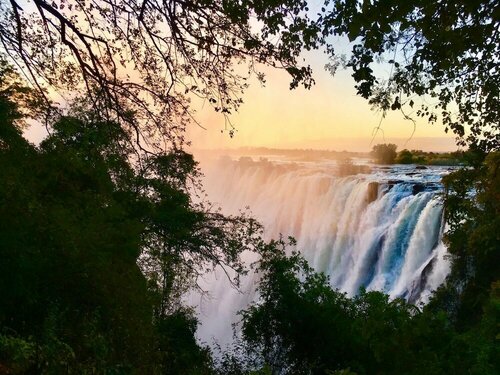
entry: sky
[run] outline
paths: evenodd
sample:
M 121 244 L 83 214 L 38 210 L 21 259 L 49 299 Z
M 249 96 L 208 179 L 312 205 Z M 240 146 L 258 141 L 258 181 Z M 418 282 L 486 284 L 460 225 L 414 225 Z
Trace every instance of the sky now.
M 304 58 L 312 66 L 316 83 L 310 90 L 300 88 L 293 90 L 289 89 L 290 78 L 285 71 L 265 69 L 266 83 L 263 88 L 256 79 L 251 80 L 251 85 L 243 97 L 244 102 L 238 113 L 231 115 L 231 120 L 237 131 L 232 139 L 227 132 L 220 133 L 224 126 L 224 118 L 212 110 L 208 104 L 193 103 L 193 107 L 197 112 L 196 117 L 207 130 L 194 125 L 188 130 L 188 137 L 192 142 L 194 149 L 221 149 L 245 147 L 304 148 L 358 151 L 369 151 L 374 144 L 387 142 L 396 143 L 399 149 L 421 149 L 427 151 L 452 151 L 457 149 L 453 136 L 445 133 L 442 124 L 430 124 L 413 116 L 418 122 L 413 136 L 413 122 L 404 119 L 402 114 L 397 111 L 389 113 L 380 124 L 383 131 L 379 132 L 372 143 L 372 132 L 381 120 L 381 113 L 372 110 L 367 101 L 356 94 L 354 83 L 349 71 L 339 69 L 333 78 L 324 68 L 328 58 L 321 53 L 316 52 Z M 389 78 L 390 69 L 380 71 Z

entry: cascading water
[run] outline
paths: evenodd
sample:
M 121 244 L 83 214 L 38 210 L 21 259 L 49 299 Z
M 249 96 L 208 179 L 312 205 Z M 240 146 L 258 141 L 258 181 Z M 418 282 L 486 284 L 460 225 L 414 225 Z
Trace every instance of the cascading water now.
M 441 189 L 440 178 L 449 171 L 442 167 L 418 169 L 414 166 L 375 167 L 372 173 L 342 177 L 336 176 L 336 163 L 320 162 L 295 163 L 263 160 L 256 162 L 244 157 L 238 161 L 225 158 L 202 166 L 206 176 L 205 185 L 209 200 L 219 203 L 224 213 L 235 214 L 245 207 L 250 207 L 252 213 L 264 226 L 266 239 L 276 238 L 281 234 L 297 238 L 297 247 L 312 266 L 330 276 L 332 286 L 353 295 L 361 288 L 384 291 L 392 297 L 402 297 L 413 303 L 426 302 L 432 291 L 441 284 L 449 271 L 449 264 L 445 257 L 446 249 L 441 240 L 443 230 Z M 229 342 L 232 334 L 231 323 L 235 321 L 237 311 L 246 308 L 255 296 L 256 275 L 250 275 L 244 279 L 240 292 L 232 289 L 222 271 L 207 277 L 205 288 L 210 291 L 210 300 L 190 300 L 199 307 L 201 324 L 199 335 L 204 342 L 214 339 L 223 344 Z M 246 254 L 248 263 L 256 259 Z

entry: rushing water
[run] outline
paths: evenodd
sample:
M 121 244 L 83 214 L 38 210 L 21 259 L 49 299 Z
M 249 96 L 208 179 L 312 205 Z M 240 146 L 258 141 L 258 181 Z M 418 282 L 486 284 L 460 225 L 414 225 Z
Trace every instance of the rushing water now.
M 384 291 L 392 297 L 402 297 L 413 303 L 425 303 L 431 292 L 441 284 L 449 271 L 449 265 L 445 257 L 446 250 L 441 240 L 443 229 L 443 209 L 440 178 L 449 171 L 442 167 L 420 169 L 414 166 L 373 167 L 372 173 L 338 177 L 335 162 L 313 162 L 293 163 L 280 160 L 271 161 L 265 160 L 256 161 L 246 158 L 236 161 L 226 158 L 202 166 L 206 176 L 205 186 L 209 199 L 220 204 L 224 213 L 233 214 L 248 206 L 254 215 L 264 225 L 266 238 L 276 238 L 281 234 L 297 238 L 297 247 L 314 268 L 329 275 L 333 286 L 353 296 L 362 288 Z M 231 323 L 237 321 L 236 312 L 246 307 L 255 297 L 256 275 L 250 275 L 243 280 L 242 291 L 232 290 L 222 272 L 216 272 L 205 281 L 211 296 L 210 300 L 192 300 L 199 308 L 202 325 L 199 330 L 200 338 L 205 341 L 216 340 L 223 344 L 229 342 L 232 334 Z M 248 262 L 255 260 L 252 255 L 246 255 Z

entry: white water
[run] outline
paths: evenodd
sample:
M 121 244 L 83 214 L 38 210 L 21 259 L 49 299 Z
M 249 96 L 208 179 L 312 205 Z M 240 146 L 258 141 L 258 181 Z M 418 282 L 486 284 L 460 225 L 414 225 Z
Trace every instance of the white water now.
M 202 166 L 206 176 L 205 187 L 210 200 L 220 204 L 224 213 L 235 214 L 245 207 L 249 207 L 254 216 L 264 225 L 266 239 L 276 238 L 281 234 L 297 238 L 297 247 L 314 268 L 329 275 L 333 286 L 353 296 L 361 288 L 384 291 L 392 297 L 402 297 L 413 303 L 425 303 L 434 289 L 441 284 L 449 271 L 449 265 L 445 257 L 446 249 L 442 242 L 442 205 L 439 182 L 442 175 L 449 172 L 444 168 L 417 170 L 412 166 L 400 166 L 375 169 L 371 174 L 337 177 L 335 162 L 300 163 L 259 161 L 222 159 Z M 190 300 L 199 307 L 201 324 L 198 333 L 203 342 L 215 339 L 222 344 L 228 343 L 232 335 L 231 323 L 237 321 L 236 312 L 248 306 L 255 296 L 256 275 L 250 275 L 243 280 L 242 291 L 232 289 L 223 273 L 218 272 L 207 277 L 205 286 L 210 292 L 211 300 Z M 246 254 L 248 263 L 256 259 Z

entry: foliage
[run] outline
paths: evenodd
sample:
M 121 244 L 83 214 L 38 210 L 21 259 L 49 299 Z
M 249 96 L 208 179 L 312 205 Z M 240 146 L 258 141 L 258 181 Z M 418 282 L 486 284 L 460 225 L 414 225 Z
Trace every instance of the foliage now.
M 30 336 L 47 358 L 48 365 L 43 361 L 36 361 L 30 371 L 41 372 L 57 372 L 59 367 L 69 365 L 68 359 L 52 361 L 52 355 L 65 352 L 58 347 L 67 347 L 75 354 L 81 369 L 101 368 L 103 361 L 110 370 L 120 363 L 126 366 L 139 364 L 147 346 L 144 336 L 148 334 L 151 311 L 144 279 L 135 261 L 139 251 L 138 244 L 141 222 L 126 214 L 125 201 L 116 194 L 105 160 L 97 155 L 84 155 L 83 150 L 70 150 L 62 146 L 53 148 L 59 129 L 72 120 L 62 119 L 55 127 L 56 133 L 38 149 L 29 144 L 18 134 L 14 137 L 3 137 L 0 152 L 0 172 L 3 183 L 0 188 L 0 231 L 2 239 L 1 254 L 3 260 L 0 266 L 0 292 L 3 303 L 0 309 L 0 325 L 8 332 L 14 332 L 13 337 L 26 338 Z M 14 134 L 10 120 L 2 113 L 2 128 L 8 130 L 5 134 Z M 123 309 L 130 311 L 125 317 L 122 313 Z
M 23 139 L 19 124 L 23 111 L 11 91 L 5 90 L 0 97 L 0 236 L 0 300 L 0 368 L 12 373 L 175 373 L 181 369 L 198 373 L 209 366 L 207 349 L 199 347 L 194 338 L 196 322 L 192 312 L 180 307 L 179 299 L 182 292 L 194 286 L 198 275 L 213 267 L 233 268 L 241 272 L 240 252 L 251 248 L 253 236 L 258 236 L 259 226 L 245 217 L 227 217 L 207 209 L 203 203 L 194 203 L 189 190 L 197 171 L 192 156 L 181 151 L 144 155 L 138 159 L 128 133 L 119 125 L 91 111 L 84 111 L 84 100 L 68 114 L 51 124 L 51 134 L 37 147 Z M 6 87 L 13 87 L 6 79 Z
M 356 1 L 326 0 L 310 9 L 307 1 L 202 0 L 161 2 L 132 0 L 83 2 L 76 0 L 53 1 L 33 0 L 34 7 L 25 6 L 20 0 L 12 0 L 0 6 L 0 48 L 27 73 L 35 85 L 74 89 L 86 87 L 93 96 L 95 86 L 100 89 L 107 108 L 114 112 L 118 121 L 146 136 L 161 134 L 171 140 L 183 140 L 183 129 L 192 118 L 189 101 L 197 97 L 207 101 L 218 111 L 227 116 L 239 107 L 248 76 L 254 72 L 264 82 L 263 74 L 257 71 L 260 63 L 286 70 L 292 77 L 291 88 L 303 83 L 308 88 L 314 83 L 310 67 L 299 65 L 302 50 L 325 48 L 331 59 L 328 69 L 333 72 L 341 65 L 351 68 L 358 93 L 385 114 L 389 110 L 401 110 L 403 118 L 414 121 L 413 116 L 425 118 L 430 122 L 443 122 L 446 132 L 450 129 L 460 138 L 460 142 L 479 145 L 484 151 L 499 148 L 499 76 L 498 63 L 500 26 L 496 2 L 492 0 L 469 1 L 419 0 L 410 3 L 393 0 Z M 349 56 L 336 56 L 335 36 L 347 37 L 353 46 Z M 130 108 L 137 113 L 138 122 L 130 121 L 127 115 Z M 226 116 L 228 133 L 234 135 L 234 128 Z M 380 67 L 380 63 L 391 65 L 389 75 Z M 246 63 L 246 69 L 236 66 Z M 137 143 L 143 139 L 138 133 Z
M 171 314 L 160 319 L 155 325 L 157 332 L 157 354 L 162 374 L 194 374 L 199 375 L 212 373 L 212 363 L 211 354 L 208 348 L 204 347 L 200 347 L 195 338 L 195 332 L 198 324 L 197 320 L 193 317 L 192 313 L 184 309 L 181 309 Z
M 500 365 L 500 348 L 498 344 L 500 315 L 499 294 L 499 260 L 500 237 L 498 233 L 499 223 L 500 154 L 496 152 L 487 154 L 477 149 L 464 154 L 471 168 L 461 169 L 443 178 L 446 190 L 445 209 L 446 220 L 449 226 L 445 239 L 452 264 L 452 270 L 444 285 L 439 288 L 435 296 L 426 309 L 430 315 L 443 310 L 451 320 L 458 333 L 452 344 L 458 354 L 454 360 L 462 366 L 465 361 L 472 374 L 486 374 L 498 372 Z
M 0 371 L 3 373 L 8 373 L 7 368 L 3 364 L 7 361 L 12 361 L 11 368 L 13 373 L 19 373 L 24 372 L 31 367 L 33 362 L 35 362 L 36 354 L 36 345 L 31 342 L 15 337 L 6 335 L 0 335 L 0 351 L 1 355 L 0 362 Z
M 452 273 L 449 278 L 447 285 L 440 290 L 440 298 L 437 302 L 443 304 L 446 309 L 451 311 L 457 320 L 457 324 L 464 327 L 476 325 L 482 318 L 485 306 L 494 301 L 492 294 L 498 288 L 497 284 L 500 273 L 500 255 L 498 251 L 500 247 L 500 236 L 498 232 L 500 225 L 499 217 L 500 175 L 499 171 L 500 161 L 500 152 L 495 152 L 485 156 L 481 153 L 476 153 L 476 158 L 471 160 L 477 164 L 474 168 L 462 169 L 445 177 L 444 181 L 447 193 L 446 200 L 446 219 L 450 227 L 445 238 L 453 264 Z
M 398 153 L 395 163 L 400 164 L 409 164 L 432 165 L 455 166 L 462 166 L 468 164 L 468 156 L 471 152 L 469 151 L 441 152 L 425 152 L 421 150 L 411 150 L 404 149 Z
M 397 148 L 396 144 L 378 144 L 373 147 L 371 154 L 375 162 L 381 164 L 409 164 L 432 165 L 439 165 L 450 166 L 467 165 L 469 164 L 468 159 L 472 151 L 466 151 L 444 152 L 440 153 L 436 152 L 426 152 L 419 150 L 410 150 L 404 149 L 400 152 L 396 152 Z
M 397 152 L 396 153 L 397 146 L 394 144 L 378 144 L 373 147 L 371 154 L 374 159 L 376 163 L 383 164 L 394 164 L 396 160 Z
M 286 255 L 285 242 L 281 240 L 264 245 L 261 249 L 263 259 L 257 264 L 261 277 L 259 285 L 259 300 L 242 312 L 242 349 L 239 355 L 258 368 L 269 368 L 273 374 L 320 374 L 329 373 L 384 374 L 421 374 L 424 368 L 426 374 L 495 374 L 499 367 L 497 337 L 499 311 L 498 298 L 498 281 L 492 291 L 492 299 L 485 307 L 485 315 L 478 327 L 465 331 L 460 330 L 449 318 L 448 314 L 441 309 L 427 308 L 423 311 L 399 299 L 391 301 L 383 293 L 361 291 L 358 296 L 351 298 L 340 292 L 332 289 L 326 276 L 314 272 L 297 252 Z M 221 373 L 240 374 L 251 374 L 246 363 L 241 366 L 224 367 Z
M 242 313 L 243 323 L 243 337 L 250 352 L 258 352 L 262 357 L 262 362 L 270 366 L 273 374 L 283 373 L 298 374 L 318 374 L 350 368 L 357 373 L 376 373 L 382 369 L 383 355 L 387 345 L 391 346 L 395 344 L 388 340 L 384 342 L 378 340 L 401 330 L 409 316 L 409 308 L 400 299 L 390 304 L 385 296 L 380 293 L 363 293 L 355 299 L 350 299 L 343 294 L 332 289 L 326 276 L 315 273 L 298 253 L 293 253 L 287 257 L 285 253 L 285 242 L 272 242 L 264 248 L 259 270 L 262 274 L 259 286 L 260 301 Z M 380 320 L 380 314 L 385 318 Z
M 362 173 L 368 173 L 370 172 L 370 168 L 368 166 L 364 165 L 358 165 L 354 164 L 350 158 L 343 158 L 345 159 L 341 159 L 338 163 L 338 175 L 342 177 L 346 176 L 359 174 Z
M 413 155 L 409 150 L 405 149 L 404 149 L 397 154 L 397 159 L 396 157 L 395 163 L 400 164 L 412 164 L 413 162 Z
M 142 142 L 145 136 L 151 142 L 160 135 L 173 142 L 182 142 L 184 128 L 193 118 L 189 103 L 192 98 L 201 98 L 226 117 L 240 106 L 242 92 L 247 86 L 247 79 L 254 71 L 263 82 L 263 74 L 256 71 L 261 63 L 288 71 L 292 78 L 291 86 L 295 87 L 302 83 L 309 88 L 313 82 L 309 66 L 299 66 L 298 57 L 303 46 L 312 47 L 312 42 L 304 28 L 311 23 L 305 13 L 306 2 L 301 0 L 283 2 L 257 1 L 170 1 L 166 2 L 132 0 L 83 2 L 78 0 L 63 0 L 59 1 L 33 0 L 33 6 L 27 6 L 18 0 L 11 0 L 0 5 L 0 49 L 22 68 L 35 86 L 74 90 L 86 90 L 94 101 L 104 100 L 104 105 L 122 125 L 137 131 L 137 142 Z M 127 113 L 131 110 L 136 113 L 135 121 L 130 121 Z M 260 33 L 254 32 L 253 19 L 258 21 Z M 226 127 L 232 137 L 234 131 L 233 126 L 227 121 Z M 96 87 L 101 95 L 94 95 Z M 243 64 L 247 67 L 236 67 Z
M 495 1 L 486 0 L 478 1 L 463 0 L 451 2 L 443 0 L 421 0 L 405 2 L 395 0 L 355 1 L 327 0 L 317 21 L 326 43 L 331 35 L 345 35 L 353 44 L 352 51 L 343 63 L 352 69 L 358 93 L 384 112 L 390 110 L 402 110 L 404 118 L 411 119 L 410 112 L 431 122 L 442 121 L 446 130 L 451 129 L 465 143 L 480 145 L 483 150 L 493 150 L 500 146 L 499 79 L 498 56 L 500 52 L 498 7 Z M 389 76 L 378 74 L 377 63 L 384 61 L 391 65 Z M 341 63 L 334 54 L 335 46 L 327 43 L 334 67 Z M 427 99 L 418 105 L 418 97 Z

